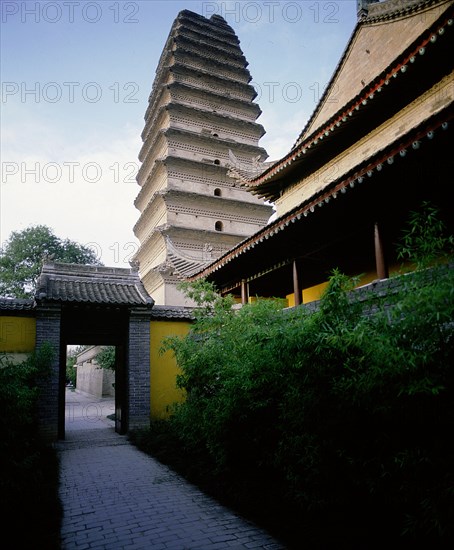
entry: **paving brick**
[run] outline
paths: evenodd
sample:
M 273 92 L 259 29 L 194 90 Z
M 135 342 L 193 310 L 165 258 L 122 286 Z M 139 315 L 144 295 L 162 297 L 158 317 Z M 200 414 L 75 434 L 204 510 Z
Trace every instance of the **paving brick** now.
M 235 540 L 239 540 L 238 539 L 236 535 L 218 535 L 216 536 L 211 536 L 210 539 L 213 543 L 227 542 Z
M 116 434 L 108 421 L 100 426 L 80 417 L 67 424 L 66 440 L 58 444 L 61 468 L 60 483 L 60 496 L 64 511 L 61 532 L 62 550 L 114 549 L 135 550 L 141 548 L 145 550 L 211 550 L 259 548 L 278 550 L 285 547 L 264 532 L 207 496 L 166 467 L 129 444 L 126 437 Z M 83 407 L 85 397 L 80 394 L 77 399 Z

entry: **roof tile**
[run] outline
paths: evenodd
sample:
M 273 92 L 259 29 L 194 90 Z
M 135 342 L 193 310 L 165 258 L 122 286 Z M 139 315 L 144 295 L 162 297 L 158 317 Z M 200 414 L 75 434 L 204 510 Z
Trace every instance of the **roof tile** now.
M 0 300 L 0 310 L 5 311 L 29 311 L 35 309 L 35 301 L 32 299 L 2 298 Z
M 101 304 L 134 305 L 152 306 L 155 302 L 147 293 L 135 269 L 114 268 L 57 263 L 44 264 L 37 286 L 36 295 L 36 301 L 75 302 Z
M 189 307 L 171 306 L 154 306 L 152 312 L 151 319 L 160 320 L 158 319 L 173 320 L 187 320 L 189 321 L 194 320 L 194 308 Z

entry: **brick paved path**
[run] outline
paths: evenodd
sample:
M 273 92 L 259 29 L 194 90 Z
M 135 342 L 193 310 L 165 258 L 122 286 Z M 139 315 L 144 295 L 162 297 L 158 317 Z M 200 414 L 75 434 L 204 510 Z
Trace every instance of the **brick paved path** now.
M 128 443 L 127 438 L 114 433 L 113 423 L 105 417 L 113 412 L 113 401 L 98 399 L 67 391 L 66 424 L 66 440 L 57 444 L 61 461 L 60 496 L 64 510 L 61 533 L 63 550 L 107 549 L 188 550 L 246 549 L 284 549 L 283 545 L 252 524 L 242 519 L 204 494 L 166 467 Z

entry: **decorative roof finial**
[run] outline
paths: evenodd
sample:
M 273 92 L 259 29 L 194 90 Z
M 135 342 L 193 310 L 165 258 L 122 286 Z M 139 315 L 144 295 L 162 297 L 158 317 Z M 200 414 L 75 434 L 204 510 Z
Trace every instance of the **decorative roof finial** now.
M 381 0 L 357 0 L 357 13 L 358 19 L 362 19 L 360 18 L 365 17 L 368 15 L 368 7 L 370 4 L 379 2 Z
M 48 252 L 45 252 L 42 256 L 42 262 L 43 266 L 45 264 L 54 263 L 55 259 L 55 254 L 52 254 Z
M 129 261 L 129 264 L 131 268 L 131 271 L 136 272 L 138 272 L 139 271 L 140 263 L 137 259 Z

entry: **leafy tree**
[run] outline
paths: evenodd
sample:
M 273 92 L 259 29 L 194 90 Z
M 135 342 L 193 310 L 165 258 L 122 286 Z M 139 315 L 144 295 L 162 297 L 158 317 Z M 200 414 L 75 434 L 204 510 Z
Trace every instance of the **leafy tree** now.
M 97 362 L 101 368 L 115 371 L 115 346 L 105 346 L 101 350 L 96 357 Z
M 71 383 L 74 386 L 76 386 L 77 373 L 75 368 L 74 366 L 76 362 L 76 356 L 74 355 L 69 355 L 67 356 L 66 365 L 66 381 Z
M 77 355 L 86 349 L 88 346 L 84 345 L 80 345 L 68 350 L 67 354 L 66 367 L 66 380 L 71 382 L 76 387 L 76 383 L 77 375 L 76 369 L 74 366 L 77 360 Z
M 446 226 L 441 218 L 439 209 L 428 201 L 424 201 L 419 210 L 411 212 L 409 218 L 407 226 L 402 233 L 402 238 L 398 248 L 398 258 L 405 260 L 409 260 L 415 264 L 418 269 L 423 269 L 435 264 L 443 261 L 452 254 L 454 247 L 454 235 L 446 236 Z
M 32 296 L 40 273 L 44 257 L 48 256 L 56 261 L 81 264 L 101 265 L 93 251 L 82 245 L 68 239 L 61 239 L 55 235 L 51 229 L 43 224 L 29 227 L 22 231 L 14 231 L 4 245 L 0 251 L 0 295 L 10 297 L 27 298 Z

